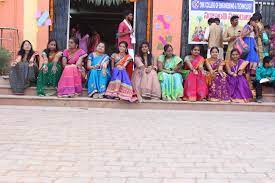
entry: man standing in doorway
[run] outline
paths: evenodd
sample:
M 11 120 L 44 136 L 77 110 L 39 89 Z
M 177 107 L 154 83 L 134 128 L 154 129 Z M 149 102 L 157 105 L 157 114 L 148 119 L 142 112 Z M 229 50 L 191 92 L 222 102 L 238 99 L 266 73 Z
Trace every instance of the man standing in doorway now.
M 128 44 L 128 51 L 131 57 L 134 58 L 134 45 L 136 42 L 134 30 L 131 23 L 133 22 L 133 17 L 134 19 L 133 13 L 130 11 L 124 11 L 126 12 L 124 14 L 125 18 L 120 24 L 118 30 L 118 44 L 122 41 L 126 41 Z
M 236 15 L 235 15 L 231 17 L 230 21 L 232 26 L 227 29 L 224 35 L 224 39 L 222 39 L 226 42 L 228 42 L 228 46 L 226 56 L 226 60 L 229 60 L 230 58 L 230 53 L 233 48 L 234 43 L 237 38 L 241 35 L 242 27 L 241 28 L 238 24 L 238 19 L 240 18 Z
M 206 31 L 204 38 L 208 43 L 208 47 L 207 58 L 209 58 L 211 57 L 210 50 L 212 47 L 218 47 L 219 51 L 219 57 L 217 58 L 224 60 L 223 51 L 223 30 L 221 26 L 217 23 L 221 21 L 217 18 L 210 18 L 208 21 L 209 27 L 209 31 Z

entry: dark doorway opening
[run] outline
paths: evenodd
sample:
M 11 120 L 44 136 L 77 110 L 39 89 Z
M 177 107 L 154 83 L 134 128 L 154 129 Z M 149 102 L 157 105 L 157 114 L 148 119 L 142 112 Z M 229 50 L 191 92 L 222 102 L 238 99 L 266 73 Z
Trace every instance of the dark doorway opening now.
M 100 35 L 101 41 L 106 42 L 106 53 L 109 54 L 113 53 L 116 49 L 117 45 L 117 39 L 116 39 L 118 27 L 120 23 L 124 19 L 123 12 L 126 10 L 131 10 L 134 14 L 134 3 L 123 3 L 119 5 L 110 5 L 112 6 L 102 5 L 98 6 L 92 3 L 88 3 L 84 1 L 77 3 L 71 0 L 70 9 L 70 31 L 73 27 L 77 27 L 85 34 L 89 34 L 90 38 L 89 38 L 92 42 L 92 37 L 96 31 Z

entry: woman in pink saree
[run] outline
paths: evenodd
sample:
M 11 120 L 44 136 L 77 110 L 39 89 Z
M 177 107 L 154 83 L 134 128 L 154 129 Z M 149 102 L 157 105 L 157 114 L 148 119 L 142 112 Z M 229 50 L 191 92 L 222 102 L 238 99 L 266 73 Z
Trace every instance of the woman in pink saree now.
M 82 73 L 85 73 L 85 69 L 83 68 L 82 63 L 84 58 L 87 57 L 87 53 L 83 50 L 79 48 L 79 39 L 77 38 L 70 38 L 69 43 L 69 49 L 64 50 L 63 55 L 62 63 L 64 68 L 63 72 L 58 84 L 58 96 L 61 97 L 71 97 L 76 96 L 82 93 Z
M 185 81 L 184 86 L 184 95 L 183 100 L 194 101 L 201 101 L 206 99 L 208 94 L 208 89 L 206 79 L 206 72 L 203 67 L 204 65 L 205 59 L 201 56 L 200 55 L 200 48 L 198 45 L 194 45 L 192 49 L 191 50 L 191 55 L 186 56 L 184 60 L 190 70 L 190 71 Z

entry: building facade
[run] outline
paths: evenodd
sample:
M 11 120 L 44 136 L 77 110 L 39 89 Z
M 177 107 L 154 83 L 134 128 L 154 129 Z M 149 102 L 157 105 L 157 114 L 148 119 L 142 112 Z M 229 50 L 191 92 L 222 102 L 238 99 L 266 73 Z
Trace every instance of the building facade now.
M 80 2 L 76 0 L 0 0 L 0 17 L 4 17 L 6 18 L 1 18 L 0 27 L 12 27 L 18 29 L 19 35 L 18 42 L 27 39 L 33 43 L 34 49 L 40 51 L 44 49 L 50 37 L 57 39 L 61 48 L 66 48 L 70 29 L 72 16 L 71 7 L 74 2 Z M 181 55 L 186 55 L 189 49 L 188 42 L 188 24 L 190 16 L 189 13 L 189 0 L 129 0 L 128 3 L 133 4 L 133 12 L 135 12 L 135 27 L 138 44 L 145 40 L 149 41 L 152 45 L 152 50 L 155 55 L 162 54 L 163 45 L 168 43 L 173 45 L 176 54 Z M 83 22 L 85 17 L 92 13 L 86 10 L 83 16 Z M 260 11 L 263 10 L 267 11 L 266 4 L 262 4 Z M 8 39 L 4 43 L 8 48 L 9 41 Z M 274 16 L 274 2 L 271 11 Z M 122 11 L 119 19 L 123 20 Z M 84 3 L 87 3 L 87 0 L 80 0 Z M 117 28 L 118 24 L 114 24 L 113 27 Z M 3 33 L 2 37 L 9 36 Z M 271 16 L 270 22 L 274 22 Z M 87 20 L 88 24 L 91 19 Z M 96 19 L 92 19 L 92 23 Z M 97 26 L 101 26 L 99 22 Z M 115 35 L 113 35 L 113 39 L 115 39 Z M 97 25 L 94 26 L 96 29 Z

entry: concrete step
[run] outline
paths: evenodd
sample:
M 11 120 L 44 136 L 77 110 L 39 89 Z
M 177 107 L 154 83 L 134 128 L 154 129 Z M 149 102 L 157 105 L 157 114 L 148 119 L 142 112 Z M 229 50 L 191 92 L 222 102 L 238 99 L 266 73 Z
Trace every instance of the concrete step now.
M 7 95 L 11 95 L 13 94 L 11 89 L 10 85 L 0 85 L 0 94 Z M 36 87 L 30 87 L 25 90 L 25 95 L 28 96 L 37 96 Z M 87 89 L 84 88 L 82 93 L 81 96 L 85 97 L 89 96 L 87 94 Z M 55 89 L 51 88 L 45 88 L 45 91 L 48 92 L 52 93 L 56 91 Z
M 109 108 L 132 109 L 154 109 L 177 110 L 193 110 L 216 111 L 239 111 L 262 112 L 275 112 L 275 103 L 262 103 L 260 104 L 253 102 L 246 104 L 227 103 L 209 102 L 198 102 L 174 101 L 151 101 L 147 100 L 142 103 L 131 103 L 124 101 L 113 100 L 105 99 L 93 99 L 85 97 L 69 98 L 48 97 L 28 96 L 2 95 L 0 95 L 0 105 L 8 105 L 31 106 L 44 106 L 67 107 L 71 107 L 94 108 Z
M 11 89 L 9 85 L 0 85 L 0 94 L 5 95 L 11 95 L 13 94 Z M 271 94 L 263 94 L 264 103 L 265 102 L 274 102 L 275 104 L 275 93 Z M 30 87 L 25 90 L 25 95 L 28 96 L 37 96 L 36 89 L 36 87 Z M 79 96 L 84 97 L 88 97 L 87 91 L 88 90 L 84 88 L 82 94 Z M 47 88 L 49 89 L 44 89 L 48 92 L 50 92 L 52 93 L 56 91 L 52 88 Z
M 9 76 L 0 76 L 0 85 L 9 85 Z

